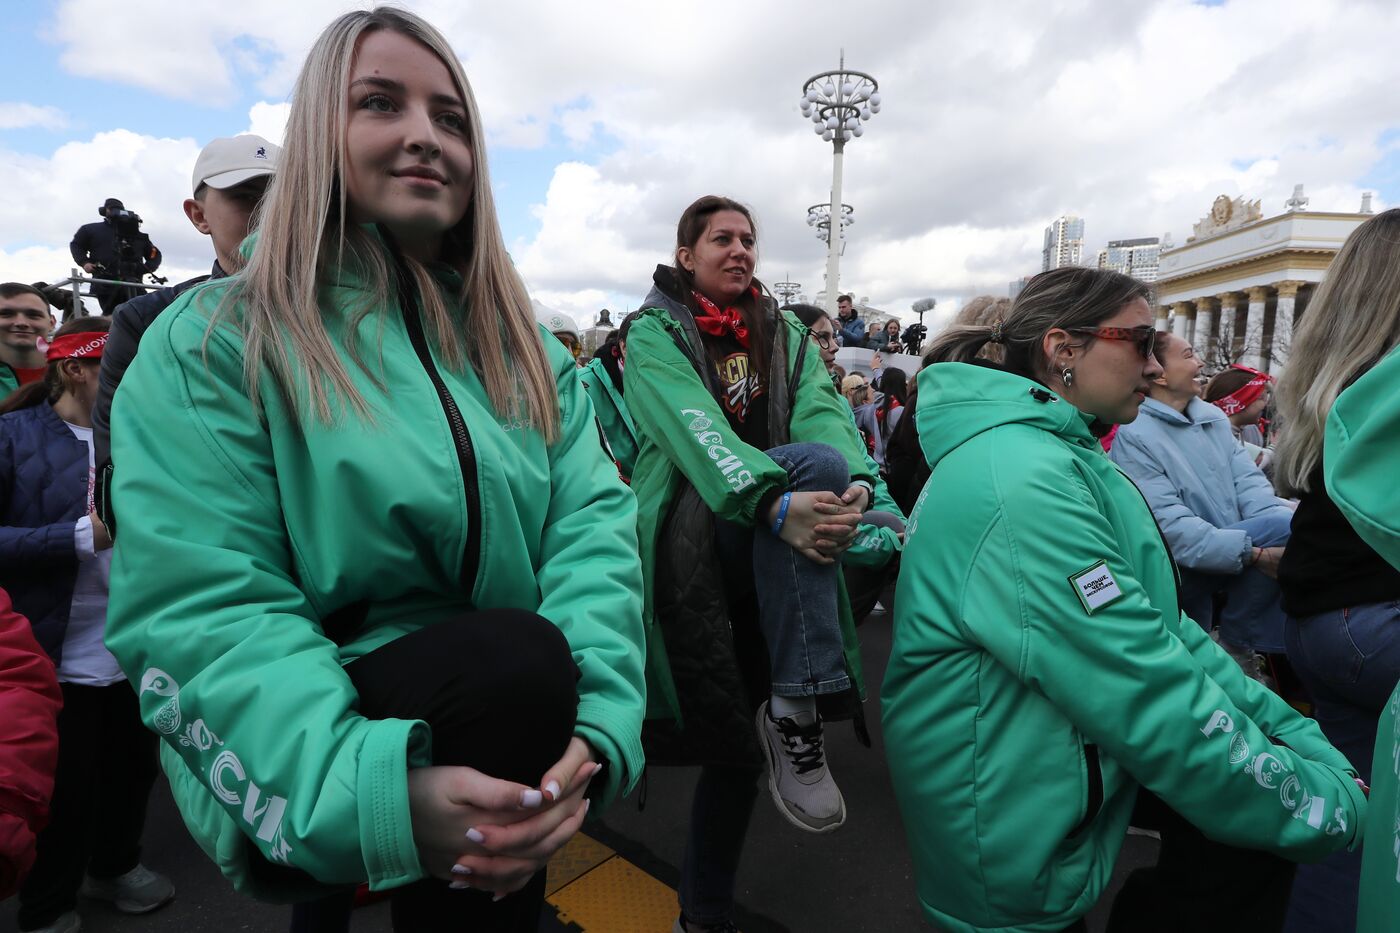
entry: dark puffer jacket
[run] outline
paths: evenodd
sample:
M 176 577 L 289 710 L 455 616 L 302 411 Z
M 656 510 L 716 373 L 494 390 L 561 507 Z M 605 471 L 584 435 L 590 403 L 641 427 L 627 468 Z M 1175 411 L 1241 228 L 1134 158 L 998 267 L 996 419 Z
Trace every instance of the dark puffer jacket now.
M 88 513 L 89 458 L 87 448 L 46 402 L 0 416 L 0 587 L 9 592 L 16 610 L 30 619 L 37 640 L 56 664 L 60 661 L 78 567 L 75 533 L 76 522 Z

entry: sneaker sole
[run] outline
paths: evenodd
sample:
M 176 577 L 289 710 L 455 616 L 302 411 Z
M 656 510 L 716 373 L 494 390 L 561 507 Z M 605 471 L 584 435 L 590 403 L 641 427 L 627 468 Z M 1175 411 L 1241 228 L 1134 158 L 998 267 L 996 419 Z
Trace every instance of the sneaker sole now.
M 793 825 L 800 829 L 813 834 L 826 834 L 834 831 L 844 824 L 846 817 L 846 806 L 842 795 L 840 810 L 834 822 L 821 826 L 814 826 L 805 822 L 792 813 L 780 795 L 776 777 L 776 770 L 779 766 L 775 758 L 773 749 L 767 735 L 763 720 L 766 716 L 768 707 L 766 701 L 757 712 L 755 719 L 755 725 L 761 745 L 765 750 L 768 765 L 767 782 L 771 797 L 779 813 Z
M 168 898 L 153 904 L 139 902 L 104 896 L 100 893 L 85 888 L 79 893 L 82 897 L 110 904 L 117 911 L 122 914 L 136 916 L 151 913 L 168 905 L 176 899 L 173 892 Z

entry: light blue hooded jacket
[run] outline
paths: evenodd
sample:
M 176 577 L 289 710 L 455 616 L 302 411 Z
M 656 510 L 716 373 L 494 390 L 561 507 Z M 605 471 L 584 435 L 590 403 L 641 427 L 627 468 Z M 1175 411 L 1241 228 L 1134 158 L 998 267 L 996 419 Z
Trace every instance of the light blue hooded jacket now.
M 1183 568 L 1213 574 L 1239 574 L 1247 566 L 1253 545 L 1247 532 L 1229 526 L 1279 510 L 1286 519 L 1291 517 L 1289 506 L 1275 495 L 1270 482 L 1234 437 L 1228 419 L 1218 407 L 1194 398 L 1184 414 L 1154 399 L 1146 399 L 1136 420 L 1119 428 L 1109 455 L 1142 491 L 1178 564 Z

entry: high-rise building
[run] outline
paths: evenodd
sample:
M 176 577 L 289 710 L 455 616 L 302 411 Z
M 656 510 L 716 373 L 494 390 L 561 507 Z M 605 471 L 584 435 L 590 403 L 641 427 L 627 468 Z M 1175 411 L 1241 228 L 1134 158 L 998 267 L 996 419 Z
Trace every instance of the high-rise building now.
M 1042 271 L 1046 271 L 1067 266 L 1082 265 L 1084 223 L 1082 219 L 1072 215 L 1059 217 L 1045 230 Z
M 1125 274 L 1148 283 L 1155 282 L 1158 278 L 1161 247 L 1159 237 L 1149 237 L 1123 240 L 1109 241 L 1107 247 L 1098 251 L 1097 267 Z

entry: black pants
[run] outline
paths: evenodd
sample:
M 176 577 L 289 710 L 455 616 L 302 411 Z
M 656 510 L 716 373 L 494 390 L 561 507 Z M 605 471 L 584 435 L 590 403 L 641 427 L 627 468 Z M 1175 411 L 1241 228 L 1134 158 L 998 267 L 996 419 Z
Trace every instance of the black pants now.
M 1142 788 L 1134 810 L 1132 826 L 1158 830 L 1162 841 L 1157 866 L 1133 870 L 1114 901 L 1107 928 L 1108 933 L 1274 933 L 1282 928 L 1296 865 L 1278 856 L 1261 851 L 1237 848 L 1212 841 L 1157 797 Z
M 143 289 L 119 285 L 91 285 L 89 297 L 98 301 L 102 314 L 108 316 L 112 314 L 117 306 L 136 296 L 145 293 Z
M 370 719 L 422 719 L 432 728 L 433 764 L 471 767 L 488 775 L 534 787 L 562 756 L 572 737 L 576 718 L 578 670 L 565 637 L 556 626 L 535 614 L 519 610 L 486 610 L 425 628 L 395 640 L 345 667 L 359 695 L 359 711 Z M 394 890 L 391 900 L 393 930 L 411 933 L 445 931 L 481 933 L 535 933 L 544 899 L 545 871 L 541 869 L 524 889 L 493 904 L 490 892 L 449 890 L 447 882 L 433 877 Z M 345 892 L 293 908 L 292 933 L 340 933 L 348 929 L 352 892 Z
M 100 879 L 114 878 L 137 866 L 149 795 L 158 772 L 157 739 L 141 722 L 136 694 L 129 683 L 124 681 L 103 688 L 62 683 L 64 705 L 58 719 L 59 754 L 48 826 L 38 835 L 36 864 L 19 893 L 18 927 L 23 931 L 52 925 L 62 914 L 74 910 L 85 871 Z

